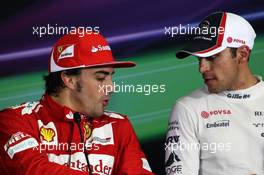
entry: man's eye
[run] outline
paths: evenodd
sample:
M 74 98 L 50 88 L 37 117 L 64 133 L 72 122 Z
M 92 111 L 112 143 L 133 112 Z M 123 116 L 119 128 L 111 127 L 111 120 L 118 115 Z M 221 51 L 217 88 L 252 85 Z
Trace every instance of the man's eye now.
M 209 61 L 213 61 L 216 57 L 215 56 L 211 56 L 206 59 Z
M 104 81 L 105 79 L 105 77 L 97 77 L 96 79 L 99 81 Z

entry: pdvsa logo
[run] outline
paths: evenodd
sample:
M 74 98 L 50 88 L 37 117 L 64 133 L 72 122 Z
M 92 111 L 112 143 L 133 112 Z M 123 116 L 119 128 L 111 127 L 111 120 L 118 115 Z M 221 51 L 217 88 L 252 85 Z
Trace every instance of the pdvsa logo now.
M 246 42 L 244 40 L 236 38 L 228 37 L 227 40 L 228 43 L 232 43 L 232 42 L 240 44 L 246 44 Z
M 202 111 L 201 113 L 201 117 L 205 119 L 209 118 L 211 116 L 221 116 L 226 115 L 224 116 L 230 115 L 232 114 L 230 110 L 224 109 L 217 109 L 219 110 L 207 111 Z

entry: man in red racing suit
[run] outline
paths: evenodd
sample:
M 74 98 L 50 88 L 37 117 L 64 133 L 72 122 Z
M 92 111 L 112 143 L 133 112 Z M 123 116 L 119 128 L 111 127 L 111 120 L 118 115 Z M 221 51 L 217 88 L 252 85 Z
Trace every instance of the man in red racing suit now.
M 127 117 L 117 113 L 105 111 L 111 92 L 113 68 L 120 67 L 130 67 L 135 65 L 131 62 L 117 62 L 113 60 L 110 48 L 103 37 L 99 34 L 92 34 L 81 37 L 77 35 L 70 34 L 61 38 L 54 46 L 51 54 L 49 75 L 56 73 L 59 77 L 64 86 L 59 86 L 50 90 L 57 82 L 53 81 L 46 77 L 46 92 L 40 101 L 36 102 L 28 102 L 21 105 L 6 109 L 0 112 L 0 174 L 11 175 L 63 175 L 67 174 L 76 175 L 92 174 L 96 175 L 141 174 L 153 174 L 141 149 L 135 133 Z M 99 84 L 101 90 L 97 90 Z

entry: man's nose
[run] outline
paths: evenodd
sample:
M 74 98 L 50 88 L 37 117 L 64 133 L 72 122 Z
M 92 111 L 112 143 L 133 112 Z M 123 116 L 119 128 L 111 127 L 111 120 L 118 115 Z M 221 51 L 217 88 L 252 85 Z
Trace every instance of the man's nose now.
M 202 74 L 209 70 L 210 68 L 210 61 L 205 58 L 200 58 L 199 65 L 199 70 L 201 74 L 202 72 Z

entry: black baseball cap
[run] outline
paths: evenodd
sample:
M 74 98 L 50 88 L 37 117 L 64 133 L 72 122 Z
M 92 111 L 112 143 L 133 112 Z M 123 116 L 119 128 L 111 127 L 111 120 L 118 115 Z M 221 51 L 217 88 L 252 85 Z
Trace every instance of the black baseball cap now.
M 192 38 L 189 44 L 188 44 L 182 49 L 177 52 L 176 55 L 177 58 L 182 59 L 192 55 L 200 57 L 209 57 L 220 52 L 228 47 L 238 48 L 242 45 L 247 45 L 251 50 L 254 44 L 254 40 L 256 36 L 255 32 L 253 28 L 248 21 L 247 21 L 242 17 L 232 13 L 222 12 L 217 12 L 211 14 L 202 20 L 198 27 L 195 29 L 195 33 Z

